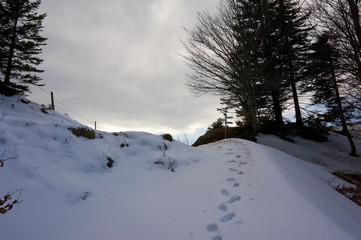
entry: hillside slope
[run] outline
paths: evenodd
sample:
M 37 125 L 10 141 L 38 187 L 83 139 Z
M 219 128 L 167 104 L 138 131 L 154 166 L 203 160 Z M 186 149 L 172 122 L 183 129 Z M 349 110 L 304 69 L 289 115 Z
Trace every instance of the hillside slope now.
M 83 127 L 78 123 L 52 110 L 45 115 L 35 103 L 22 103 L 18 97 L 6 98 L 0 96 L 0 147 L 1 159 L 8 159 L 0 169 L 0 199 L 8 192 L 13 193 L 13 198 L 22 201 L 0 217 L 1 239 L 51 240 L 77 239 L 92 240 L 105 239 L 109 240 L 132 239 L 182 240 L 187 239 L 207 240 L 264 239 L 272 240 L 311 239 L 361 239 L 361 208 L 334 190 L 328 182 L 334 177 L 325 169 L 265 146 L 244 140 L 229 139 L 195 148 L 174 141 L 170 142 L 161 137 L 147 133 L 133 132 L 113 133 L 95 132 L 95 139 L 74 136 L 68 128 Z M 108 167 L 109 159 L 113 160 L 112 167 Z
M 311 163 L 323 166 L 331 172 L 339 172 L 357 174 L 361 174 L 361 140 L 358 138 L 354 138 L 354 142 L 358 151 L 359 157 L 354 157 L 349 155 L 350 147 L 346 136 L 331 132 L 327 142 L 316 142 L 300 138 L 301 137 L 292 137 L 293 142 L 286 141 L 276 136 L 260 134 L 257 138 L 259 143 L 282 151 Z

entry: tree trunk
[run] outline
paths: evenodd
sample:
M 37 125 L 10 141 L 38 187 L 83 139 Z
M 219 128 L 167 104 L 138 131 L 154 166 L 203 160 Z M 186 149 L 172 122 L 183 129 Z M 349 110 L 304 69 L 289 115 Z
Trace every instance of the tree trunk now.
M 12 34 L 11 41 L 11 43 L 9 47 L 9 52 L 7 64 L 4 80 L 4 84 L 7 85 L 11 84 L 10 83 L 10 79 L 12 67 L 12 65 L 14 53 L 16 42 L 17 28 L 19 13 L 19 6 L 17 6 L 17 12 L 15 18 Z
M 257 112 L 256 107 L 254 103 L 254 99 L 251 100 L 250 114 L 252 130 L 252 137 L 256 137 L 257 133 L 258 135 L 259 130 L 259 126 L 257 118 Z
M 291 84 L 293 96 L 295 112 L 296 119 L 296 123 L 297 127 L 301 127 L 303 126 L 303 122 L 300 107 L 300 105 L 298 100 L 298 96 L 297 92 L 296 85 L 293 81 Z
M 356 156 L 356 147 L 354 143 L 351 135 L 348 130 L 346 121 L 344 115 L 344 113 L 338 88 L 336 78 L 333 67 L 332 68 L 332 79 L 336 95 L 337 104 L 338 104 L 340 118 L 342 123 L 343 131 L 347 138 L 349 142 L 351 149 L 350 155 L 352 156 Z M 331 66 L 333 66 L 332 63 L 331 61 Z
M 295 113 L 296 119 L 296 124 L 299 128 L 303 126 L 303 122 L 301 114 L 300 105 L 299 103 L 297 90 L 294 76 L 294 72 L 292 60 L 289 54 L 288 55 L 288 62 L 290 74 L 290 79 L 292 90 L 292 94 L 294 102 Z
M 280 129 L 284 126 L 283 121 L 282 112 L 281 103 L 279 98 L 279 94 L 277 90 L 275 89 L 273 89 L 271 94 L 273 103 L 273 110 L 274 110 L 276 126 Z
M 361 30 L 360 19 L 359 10 L 357 4 L 354 0 L 347 0 L 348 2 L 351 13 L 351 17 L 353 22 L 353 24 L 357 39 L 358 39 L 359 44 L 361 44 Z

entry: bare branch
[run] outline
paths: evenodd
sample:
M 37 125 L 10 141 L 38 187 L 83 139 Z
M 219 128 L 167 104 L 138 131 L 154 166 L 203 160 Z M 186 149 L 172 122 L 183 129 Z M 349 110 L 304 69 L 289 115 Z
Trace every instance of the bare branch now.
M 14 159 L 17 159 L 18 157 L 18 155 L 11 157 L 3 159 L 4 155 L 5 157 L 6 150 L 4 150 L 4 151 L 0 157 L 0 167 L 4 167 L 4 162 Z
M 20 200 L 22 194 L 22 190 L 24 189 L 18 189 L 12 193 L 7 193 L 3 198 L 2 200 L 0 197 L 0 214 L 4 214 L 6 213 L 12 209 L 14 205 L 19 205 L 24 200 Z M 11 200 L 13 199 L 14 195 L 17 195 L 16 199 L 12 201 Z

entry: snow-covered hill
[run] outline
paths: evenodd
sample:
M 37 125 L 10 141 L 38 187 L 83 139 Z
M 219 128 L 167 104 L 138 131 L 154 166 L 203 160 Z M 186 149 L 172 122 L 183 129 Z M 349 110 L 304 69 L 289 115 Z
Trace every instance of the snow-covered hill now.
M 334 178 L 325 168 L 311 164 L 275 149 L 244 140 L 229 139 L 196 148 L 191 147 L 175 141 L 171 142 L 155 135 L 137 132 L 112 133 L 96 132 L 94 140 L 75 136 L 68 128 L 82 127 L 80 124 L 55 111 L 42 112 L 41 107 L 33 103 L 23 103 L 19 97 L 8 98 L 0 96 L 0 159 L 6 160 L 0 170 L 0 199 L 8 193 L 14 193 L 12 197 L 22 202 L 0 216 L 1 240 L 59 240 L 70 239 L 85 240 L 112 239 L 137 240 L 148 239 L 161 240 L 206 240 L 265 239 L 270 240 L 311 239 L 361 239 L 361 208 L 334 190 L 329 181 Z
M 297 137 L 292 138 L 293 142 L 283 140 L 273 135 L 267 135 L 261 134 L 257 137 L 258 143 L 278 149 L 291 155 L 304 160 L 308 162 L 320 165 L 332 172 L 339 172 L 355 174 L 361 174 L 361 159 L 360 155 L 361 151 L 361 139 L 354 138 L 354 142 L 358 151 L 359 157 L 354 157 L 349 155 L 350 150 L 350 146 L 346 137 L 340 134 L 330 132 L 329 141 L 325 142 L 317 142 L 311 141 Z

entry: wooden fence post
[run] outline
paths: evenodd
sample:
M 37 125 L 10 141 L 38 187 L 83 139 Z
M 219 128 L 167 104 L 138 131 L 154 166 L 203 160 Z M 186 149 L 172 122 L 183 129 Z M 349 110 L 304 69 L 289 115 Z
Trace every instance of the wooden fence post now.
M 54 100 L 53 93 L 52 91 L 51 94 L 51 106 L 52 110 L 55 110 Z

